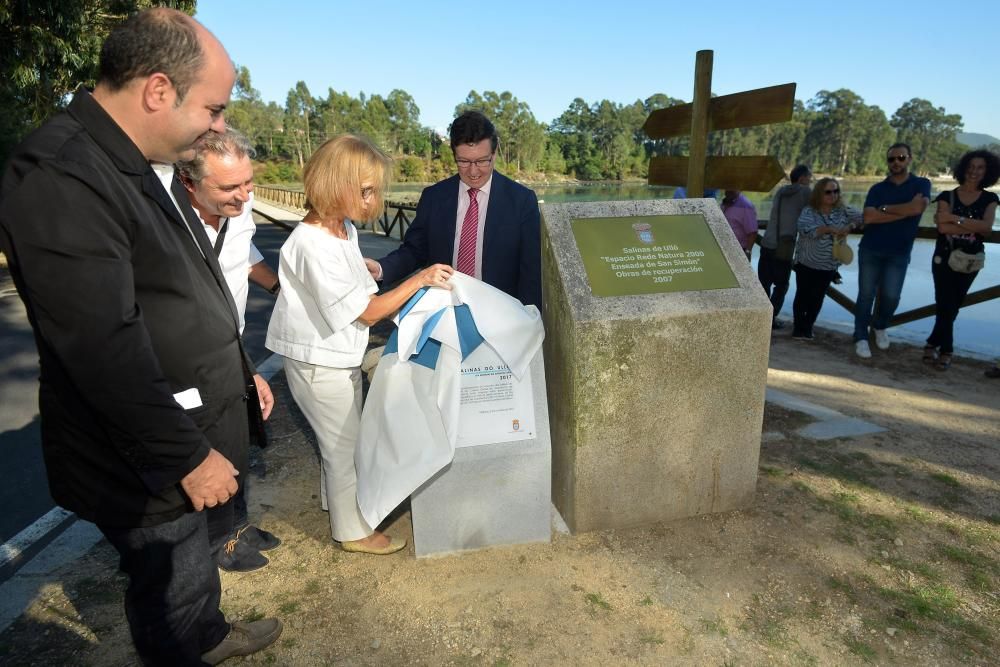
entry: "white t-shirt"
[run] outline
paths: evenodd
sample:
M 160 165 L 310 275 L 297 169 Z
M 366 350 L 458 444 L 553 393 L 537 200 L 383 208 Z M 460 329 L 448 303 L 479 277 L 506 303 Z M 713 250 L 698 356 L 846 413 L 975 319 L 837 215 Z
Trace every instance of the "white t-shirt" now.
M 239 318 L 239 328 L 242 335 L 245 324 L 245 313 L 248 295 L 249 268 L 263 260 L 263 256 L 252 243 L 252 237 L 257 229 L 252 216 L 253 196 L 251 192 L 250 199 L 244 205 L 243 211 L 239 216 L 228 218 L 228 227 L 218 259 L 225 279 L 238 310 Z M 219 232 L 204 221 L 199 211 L 195 208 L 210 242 L 214 248 Z M 220 223 L 220 229 L 227 219 L 222 219 Z
M 370 296 L 379 290 L 366 268 L 358 243 L 357 232 L 350 221 L 344 220 L 348 235 L 346 240 L 338 239 L 320 228 L 304 223 L 298 224 L 280 250 L 279 263 L 279 277 L 281 288 L 269 324 L 265 346 L 275 353 L 306 363 L 337 368 L 352 368 L 360 365 L 368 342 L 368 327 L 356 321 L 369 305 Z

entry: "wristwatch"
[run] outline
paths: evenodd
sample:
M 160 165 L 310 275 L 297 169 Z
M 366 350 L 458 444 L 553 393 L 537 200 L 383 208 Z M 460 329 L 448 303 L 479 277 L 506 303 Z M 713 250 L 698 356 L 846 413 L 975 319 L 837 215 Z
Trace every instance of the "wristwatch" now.
M 887 206 L 885 205 L 883 205 L 879 207 L 879 211 L 885 213 L 887 212 Z
M 960 216 L 957 221 L 956 224 L 961 227 L 964 221 L 964 218 Z
M 271 288 L 267 289 L 268 292 L 273 295 L 277 295 L 280 290 L 280 281 L 276 281 L 274 284 Z

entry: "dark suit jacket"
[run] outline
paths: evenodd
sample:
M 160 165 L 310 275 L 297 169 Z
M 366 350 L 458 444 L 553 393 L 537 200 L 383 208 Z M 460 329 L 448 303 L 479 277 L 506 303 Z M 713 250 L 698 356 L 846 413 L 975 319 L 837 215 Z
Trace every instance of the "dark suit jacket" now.
M 220 433 L 220 416 L 232 410 L 246 411 L 244 362 L 234 307 L 212 252 L 207 260 L 192 240 L 192 234 L 142 153 L 85 90 L 79 90 L 68 108 L 30 136 L 12 155 L 0 192 L 0 240 L 35 334 L 40 360 L 39 404 L 43 447 L 52 496 L 60 505 L 95 523 L 115 527 L 150 525 L 178 518 L 190 505 L 178 482 L 203 461 L 212 446 L 245 472 L 247 465 L 247 419 L 223 421 L 242 425 Z M 185 412 L 172 395 L 192 388 L 198 389 L 203 405 Z M 189 200 L 182 193 L 179 202 L 190 212 Z
M 484 229 L 482 268 L 482 280 L 525 303 L 541 307 L 541 292 L 540 223 L 537 199 L 533 191 L 494 171 Z M 390 284 L 406 277 L 415 270 L 436 263 L 452 265 L 458 205 L 459 179 L 457 175 L 427 187 L 421 194 L 415 218 L 406 233 L 401 247 L 379 260 L 383 271 L 383 282 Z

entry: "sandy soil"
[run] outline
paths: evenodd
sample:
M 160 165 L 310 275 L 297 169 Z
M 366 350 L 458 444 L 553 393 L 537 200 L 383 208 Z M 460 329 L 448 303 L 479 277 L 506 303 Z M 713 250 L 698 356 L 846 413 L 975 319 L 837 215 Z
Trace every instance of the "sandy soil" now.
M 758 487 L 754 505 L 744 510 L 633 529 L 574 535 L 555 533 L 551 544 L 497 548 L 442 558 L 415 560 L 411 549 L 390 557 L 345 554 L 331 544 L 326 515 L 319 509 L 317 464 L 311 432 L 290 402 L 280 374 L 274 383 L 280 403 L 271 424 L 272 445 L 257 464 L 251 512 L 259 524 L 285 539 L 267 568 L 250 574 L 223 574 L 223 607 L 231 618 L 279 615 L 286 625 L 282 638 L 269 650 L 241 661 L 250 664 L 303 665 L 528 665 L 599 664 L 798 665 L 889 664 L 894 665 L 997 664 L 1000 623 L 1000 381 L 983 378 L 984 364 L 959 359 L 946 374 L 923 365 L 917 349 L 897 345 L 866 363 L 855 359 L 845 336 L 822 332 L 814 343 L 796 342 L 780 331 L 774 339 L 769 386 L 889 429 L 879 434 L 815 442 L 795 433 L 812 418 L 771 405 L 766 410 Z M 0 637 L 0 662 L 12 665 L 125 665 L 134 663 L 121 606 L 123 586 L 111 548 L 102 543 L 83 559 L 67 567 L 44 588 L 28 612 Z M 388 524 L 388 533 L 410 537 L 410 517 L 404 508 Z

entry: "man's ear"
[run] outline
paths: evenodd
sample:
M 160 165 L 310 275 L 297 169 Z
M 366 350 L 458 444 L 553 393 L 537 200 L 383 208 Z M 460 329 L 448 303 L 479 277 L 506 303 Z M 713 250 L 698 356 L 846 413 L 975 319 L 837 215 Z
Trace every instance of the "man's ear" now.
M 143 93 L 143 103 L 146 108 L 152 111 L 156 111 L 165 108 L 172 107 L 176 99 L 176 91 L 170 79 L 165 74 L 159 73 L 155 73 L 146 78 L 142 91 Z
M 187 191 L 193 194 L 195 191 L 195 184 L 193 180 L 188 176 L 182 173 L 178 169 L 178 178 L 184 187 Z

